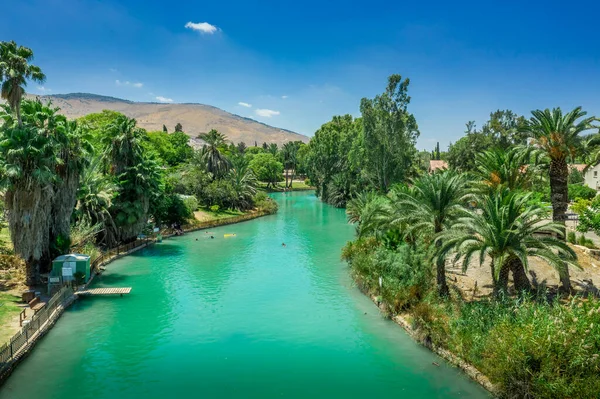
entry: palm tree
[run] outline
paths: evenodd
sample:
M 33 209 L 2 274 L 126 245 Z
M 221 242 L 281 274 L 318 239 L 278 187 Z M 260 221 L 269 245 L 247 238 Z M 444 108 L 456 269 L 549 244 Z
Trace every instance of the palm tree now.
M 530 147 L 513 147 L 507 150 L 495 148 L 476 155 L 475 164 L 476 164 L 474 174 L 480 179 L 483 184 L 482 191 L 495 190 L 501 186 L 514 190 L 525 189 L 530 185 L 537 171 L 535 167 L 539 153 Z
M 2 84 L 0 92 L 2 98 L 7 101 L 12 111 L 16 113 L 19 126 L 22 126 L 22 121 L 20 105 L 24 94 L 28 79 L 32 80 L 41 84 L 47 79 L 39 67 L 29 64 L 33 59 L 33 51 L 27 47 L 19 46 L 13 41 L 8 42 L 0 42 L 0 80 Z
M 475 191 L 483 195 L 492 194 L 498 190 L 507 189 L 512 191 L 517 190 L 523 190 L 529 187 L 538 172 L 538 167 L 536 166 L 538 162 L 539 152 L 531 147 L 523 147 L 517 146 L 507 150 L 495 149 L 486 151 L 477 155 L 475 161 L 475 169 L 474 174 L 481 180 L 475 184 Z M 511 271 L 513 275 L 513 279 L 515 283 L 515 287 L 518 292 L 531 290 L 531 286 L 523 264 L 516 259 L 511 265 Z
M 292 187 L 294 177 L 295 169 L 296 169 L 299 146 L 298 142 L 289 142 L 284 144 L 282 149 L 283 155 L 284 165 L 286 172 L 286 187 Z M 288 173 L 291 168 L 292 170 L 292 180 L 288 185 Z
M 277 156 L 278 151 L 278 147 L 277 143 L 271 143 L 268 147 L 268 152 L 272 154 L 273 156 Z
M 469 196 L 464 175 L 458 175 L 451 171 L 442 172 L 423 176 L 414 181 L 413 186 L 407 189 L 394 189 L 390 194 L 390 211 L 387 221 L 387 225 L 392 228 L 403 229 L 408 236 L 421 236 L 429 244 L 436 243 L 437 248 L 442 244 L 441 240 L 435 240 L 442 232 L 450 228 L 460 214 Z M 447 296 L 449 291 L 446 279 L 444 259 L 436 258 L 436 269 L 438 293 L 442 296 Z
M 60 241 L 65 244 L 57 247 L 63 254 L 71 242 L 70 236 L 71 218 L 77 202 L 77 193 L 80 183 L 80 175 L 89 162 L 93 149 L 89 141 L 89 136 L 87 128 L 78 124 L 76 120 L 63 122 L 57 131 L 57 140 L 60 144 L 58 155 L 60 162 L 57 166 L 58 181 L 55 185 L 55 194 L 52 204 L 52 212 L 50 226 L 50 242 L 56 245 Z
M 563 228 L 560 223 L 547 221 L 544 209 L 527 204 L 529 196 L 513 192 L 505 187 L 494 192 L 478 197 L 479 210 L 466 210 L 451 229 L 446 231 L 437 238 L 443 242 L 437 256 L 439 260 L 444 260 L 450 251 L 455 251 L 456 255 L 455 261 L 462 257 L 462 269 L 466 270 L 474 256 L 479 260 L 480 266 L 489 256 L 495 294 L 506 293 L 509 273 L 515 262 L 520 262 L 527 270 L 528 266 L 528 257 L 537 257 L 556 269 L 562 275 L 567 264 L 576 265 L 576 256 L 573 250 L 563 241 L 553 236 Z
M 242 155 L 246 152 L 247 148 L 245 142 L 239 142 L 237 145 L 237 150 L 238 154 Z
M 588 114 L 578 107 L 564 115 L 559 108 L 532 111 L 532 117 L 521 130 L 527 133 L 533 140 L 532 144 L 541 150 L 549 162 L 549 174 L 551 197 L 553 212 L 553 221 L 562 224 L 563 228 L 558 233 L 558 238 L 565 239 L 565 215 L 568 204 L 568 161 L 574 159 L 582 143 L 582 134 L 591 129 L 598 128 L 592 123 L 597 119 L 593 117 L 584 117 Z M 572 290 L 567 266 L 561 276 L 562 289 L 568 292 Z
M 226 144 L 226 137 L 215 129 L 211 129 L 208 133 L 202 133 L 197 137 L 207 143 L 203 146 L 202 153 L 202 158 L 206 166 L 208 172 L 212 173 L 214 179 L 218 179 L 224 176 L 228 171 L 230 167 L 230 162 L 225 155 L 222 154 L 221 150 Z
M 232 167 L 230 171 L 231 184 L 236 194 L 236 198 L 233 204 L 234 208 L 241 210 L 251 209 L 253 205 L 253 199 L 257 191 L 257 180 L 249 166 L 249 162 L 247 158 L 243 157 L 235 157 L 232 163 Z
M 76 211 L 78 219 L 90 226 L 101 225 L 101 232 L 98 242 L 108 247 L 113 247 L 117 242 L 116 226 L 111 215 L 110 210 L 112 203 L 112 199 L 116 191 L 116 187 L 106 175 L 102 174 L 102 159 L 96 156 L 84 169 L 81 175 L 80 184 L 77 193 L 77 204 Z
M 143 129 L 137 127 L 137 121 L 124 115 L 120 115 L 109 125 L 103 133 L 102 142 L 104 146 L 104 157 L 105 163 L 111 165 L 110 173 L 117 176 L 124 172 L 126 168 L 136 165 L 142 157 L 143 153 L 143 149 L 142 145 L 144 134 Z
M 55 122 L 45 123 L 46 129 L 32 124 L 20 124 L 13 118 L 10 107 L 5 105 L 0 117 L 5 121 L 1 128 L 0 145 L 0 159 L 6 187 L 5 203 L 8 214 L 9 228 L 15 252 L 25 260 L 27 285 L 33 285 L 39 280 L 40 260 L 49 253 L 49 226 L 52 200 L 54 195 L 53 185 L 56 180 L 56 168 L 59 163 L 57 156 L 58 144 L 52 130 L 48 126 L 54 127 Z M 35 115 L 41 120 L 51 119 L 52 111 L 49 115 Z M 31 119 L 28 113 L 25 118 Z

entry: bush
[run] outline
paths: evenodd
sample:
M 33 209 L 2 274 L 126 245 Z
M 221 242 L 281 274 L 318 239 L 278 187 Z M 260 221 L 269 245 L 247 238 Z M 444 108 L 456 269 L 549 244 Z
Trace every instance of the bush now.
M 346 246 L 343 253 L 343 258 L 349 261 L 354 275 L 365 283 L 365 287 L 370 291 L 379 293 L 389 308 L 390 312 L 394 314 L 411 307 L 420 302 L 431 288 L 432 278 L 432 269 L 426 261 L 427 253 L 422 247 L 414 248 L 406 244 L 401 245 L 395 250 L 380 246 L 374 245 L 374 239 L 369 238 L 358 240 Z M 381 287 L 379 287 L 379 277 L 383 278 Z
M 269 214 L 273 214 L 277 212 L 278 208 L 277 203 L 264 192 L 258 191 L 254 198 L 254 202 L 256 209 L 262 212 Z
M 204 206 L 211 207 L 216 204 L 221 209 L 232 209 L 236 199 L 236 193 L 230 181 L 224 180 L 215 180 L 206 186 L 203 191 L 201 200 Z
M 192 213 L 196 211 L 199 207 L 199 203 L 196 197 L 195 196 L 187 195 L 180 195 L 180 197 L 183 201 L 187 209 Z
M 567 234 L 567 241 L 572 244 L 576 244 L 577 242 L 576 233 L 572 231 L 569 231 Z
M 587 186 L 579 184 L 574 185 L 569 183 L 568 188 L 568 195 L 569 201 L 575 201 L 579 199 L 592 200 L 596 196 L 597 192 L 593 189 Z

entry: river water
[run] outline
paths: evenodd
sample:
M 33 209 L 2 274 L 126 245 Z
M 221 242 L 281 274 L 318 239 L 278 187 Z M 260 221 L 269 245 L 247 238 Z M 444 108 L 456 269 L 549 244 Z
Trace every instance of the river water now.
M 0 390 L 0 399 L 93 399 L 214 398 L 487 398 L 488 394 L 459 371 L 411 340 L 400 327 L 382 317 L 375 306 L 353 286 L 346 265 L 340 261 L 340 249 L 353 235 L 353 227 L 346 224 L 344 211 L 323 204 L 310 193 L 274 194 L 280 206 L 278 214 L 239 224 L 212 229 L 213 240 L 204 230 L 168 240 L 110 264 L 106 273 L 94 283 L 94 287 L 132 287 L 132 294 L 122 297 L 80 299 L 69 309 Z

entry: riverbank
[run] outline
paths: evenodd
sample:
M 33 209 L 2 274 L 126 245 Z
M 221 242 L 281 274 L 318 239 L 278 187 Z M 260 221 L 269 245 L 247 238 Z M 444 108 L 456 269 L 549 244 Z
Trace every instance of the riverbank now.
M 375 302 L 384 313 L 407 331 L 415 340 L 463 370 L 474 380 L 499 397 L 554 398 L 558 397 L 597 398 L 600 386 L 597 376 L 600 371 L 600 332 L 597 328 L 600 322 L 600 300 L 593 297 L 573 297 L 566 301 L 546 301 L 545 296 L 526 298 L 507 298 L 503 300 L 485 299 L 466 301 L 454 295 L 442 301 L 432 289 L 424 293 L 417 293 L 413 302 L 398 309 L 398 300 L 402 294 L 385 285 L 390 281 L 383 277 L 383 294 L 378 286 L 378 276 L 360 277 L 354 269 L 353 276 L 361 290 Z M 396 289 L 415 293 L 416 287 L 404 286 Z M 451 292 L 458 292 L 457 287 L 451 286 Z
M 434 344 L 428 336 L 426 332 L 416 328 L 411 316 L 409 312 L 402 314 L 389 315 L 389 308 L 386 303 L 382 302 L 380 297 L 368 291 L 364 284 L 362 284 L 357 281 L 357 285 L 362 293 L 370 298 L 375 305 L 379 308 L 382 313 L 386 315 L 405 331 L 412 339 L 430 350 L 454 366 L 460 369 L 474 381 L 491 393 L 497 396 L 498 390 L 486 375 L 485 375 L 474 366 L 458 356 L 444 348 Z

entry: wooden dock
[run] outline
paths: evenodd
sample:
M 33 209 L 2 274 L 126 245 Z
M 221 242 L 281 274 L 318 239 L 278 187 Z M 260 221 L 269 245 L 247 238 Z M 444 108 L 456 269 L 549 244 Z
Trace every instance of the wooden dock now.
M 115 295 L 122 295 L 131 293 L 132 287 L 126 287 L 124 288 L 97 288 L 87 289 L 80 291 L 75 292 L 75 295 L 88 295 L 92 296 Z

